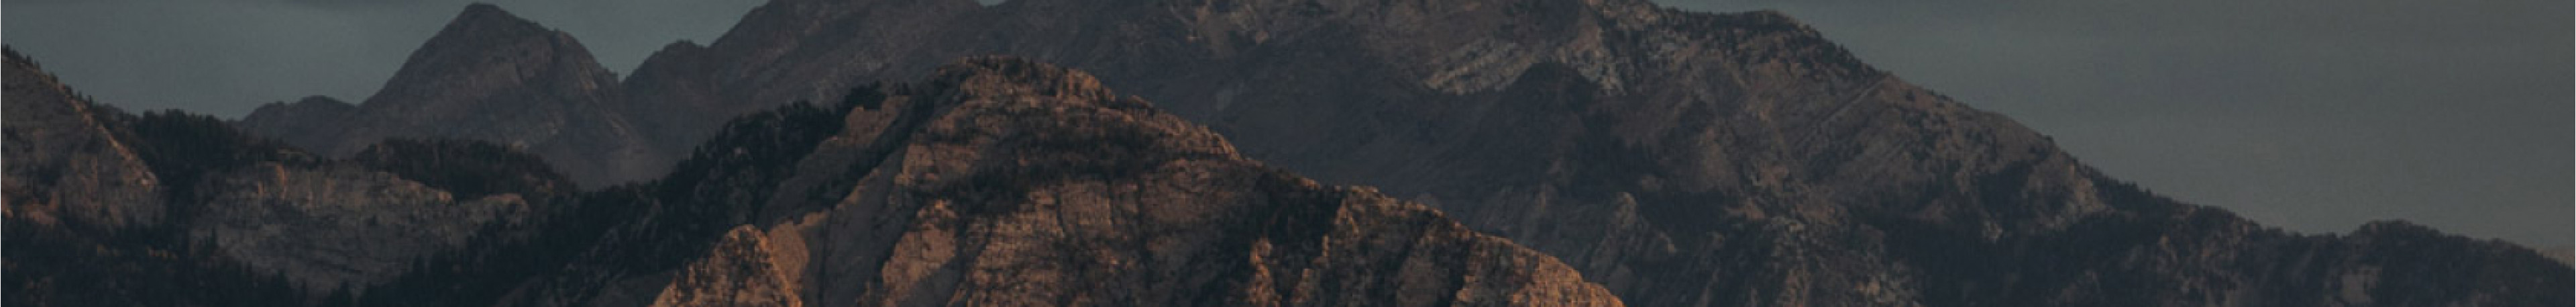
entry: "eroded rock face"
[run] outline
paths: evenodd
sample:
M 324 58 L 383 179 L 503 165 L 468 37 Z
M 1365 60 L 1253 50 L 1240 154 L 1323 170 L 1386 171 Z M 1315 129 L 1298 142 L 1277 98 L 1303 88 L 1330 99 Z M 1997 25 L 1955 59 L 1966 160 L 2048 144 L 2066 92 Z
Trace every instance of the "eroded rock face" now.
M 771 146 L 739 143 L 749 138 L 821 141 L 792 163 L 791 175 L 666 181 L 690 184 L 691 199 L 722 199 L 716 203 L 664 203 L 674 211 L 711 206 L 728 213 L 719 220 L 739 224 L 702 244 L 606 243 L 597 255 L 663 250 L 689 260 L 669 266 L 579 272 L 523 290 L 535 305 L 616 305 L 639 297 L 661 306 L 748 305 L 1251 305 L 1274 306 L 1346 305 L 1616 306 L 1619 300 L 1551 257 L 1466 228 L 1427 206 L 1397 200 L 1364 188 L 1326 186 L 1244 159 L 1217 134 L 1154 108 L 1141 100 L 1112 93 L 1086 74 L 1017 59 L 977 58 L 943 68 L 932 80 L 885 97 L 851 102 L 839 132 L 827 137 L 768 137 L 791 133 L 738 126 L 699 150 L 699 161 L 772 156 Z M 676 175 L 751 172 L 762 159 L 733 163 L 684 163 Z M 672 250 L 645 246 L 701 246 Z M 581 276 L 626 276 L 599 280 Z
M 434 254 L 462 247 L 490 227 L 523 223 L 532 215 L 528 201 L 513 193 L 469 199 L 457 199 L 452 194 L 386 173 L 352 166 L 329 166 L 313 169 L 266 163 L 225 174 L 199 189 L 213 194 L 205 199 L 204 211 L 187 227 L 193 238 L 211 245 L 218 252 L 258 270 L 275 272 L 311 289 L 360 288 L 389 280 Z
M 140 158 L 106 128 L 104 120 L 95 115 L 100 107 L 75 94 L 24 56 L 10 50 L 5 57 L 5 109 L 0 109 L 6 129 L 6 149 L 4 192 L 6 214 L 10 220 L 101 230 L 115 230 L 159 223 L 166 211 L 160 200 L 161 183 Z
M 803 251 L 774 245 L 768 235 L 749 225 L 736 227 L 719 240 L 705 258 L 692 262 L 679 271 L 652 301 L 652 306 L 805 306 L 799 296 L 801 286 L 800 280 L 789 274 L 803 263 L 797 253 Z
M 567 34 L 519 18 L 488 4 L 471 5 L 415 52 L 383 87 L 339 122 L 302 122 L 313 109 L 294 105 L 260 108 L 239 125 L 332 156 L 346 156 L 388 138 L 447 138 L 481 140 L 523 148 L 548 158 L 552 164 L 580 182 L 603 185 L 658 176 L 671 158 L 647 145 L 646 135 L 615 105 L 623 101 L 616 76 L 598 65 L 582 45 Z

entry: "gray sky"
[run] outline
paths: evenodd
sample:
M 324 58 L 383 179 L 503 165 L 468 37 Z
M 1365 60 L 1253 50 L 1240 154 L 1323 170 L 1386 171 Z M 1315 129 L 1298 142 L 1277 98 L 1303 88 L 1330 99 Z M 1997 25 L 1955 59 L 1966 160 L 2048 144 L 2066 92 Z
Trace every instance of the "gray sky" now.
M 2007 114 L 2051 136 L 2085 162 L 2178 199 L 2230 208 L 2259 222 L 2305 232 L 2344 232 L 2372 219 L 2406 219 L 2474 237 L 2495 237 L 2542 246 L 2569 245 L 2576 218 L 2576 124 L 2576 57 L 2571 2 L 2564 0 L 2180 0 L 2156 1 L 2067 0 L 1661 0 L 1671 5 L 1703 10 L 1779 9 L 1815 26 L 1871 64 L 1985 110 Z M 374 91 L 413 50 L 468 1 L 432 0 L 349 0 L 107 1 L 19 0 L 0 11 L 0 40 L 29 54 L 83 92 L 130 109 L 179 108 L 237 118 L 261 103 L 319 94 L 355 101 Z M 662 45 L 679 39 L 711 41 L 760 0 L 491 0 L 512 12 L 577 36 L 609 69 L 624 72 Z

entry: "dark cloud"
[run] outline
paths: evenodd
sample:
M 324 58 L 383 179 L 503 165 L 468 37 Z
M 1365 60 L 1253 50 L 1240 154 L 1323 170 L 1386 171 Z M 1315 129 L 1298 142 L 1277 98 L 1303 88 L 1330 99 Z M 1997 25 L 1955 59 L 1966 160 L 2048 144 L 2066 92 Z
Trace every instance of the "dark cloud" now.
M 2567 244 L 2576 212 L 2572 104 L 2570 1 L 2558 0 L 2419 1 L 2185 0 L 2168 1 L 2018 0 L 1901 1 L 1897 0 L 1666 0 L 1667 4 L 1702 10 L 1780 9 L 1815 26 L 1872 64 L 1986 110 L 2007 114 L 2054 137 L 2086 162 L 2180 199 L 2230 208 L 2262 222 L 2308 232 L 2346 231 L 2366 220 L 2402 218 L 2465 234 L 2549 245 Z M 30 54 L 85 92 L 132 109 L 179 108 L 237 117 L 260 103 L 317 94 L 359 100 L 381 85 L 407 54 L 468 2 L 445 0 L 383 0 L 81 1 L 11 1 L 0 23 L 0 39 Z M 705 41 L 717 36 L 760 0 L 491 0 L 513 13 L 574 34 L 613 70 L 628 70 L 661 45 L 680 39 Z
M 2497 237 L 2545 246 L 2568 244 L 2576 205 L 2570 159 L 2576 155 L 2570 115 L 2576 115 L 2570 2 L 2561 0 L 2417 1 L 2180 0 L 2176 1 L 2020 0 L 1898 1 L 1892 0 L 1728 1 L 1675 0 L 1672 5 L 1705 10 L 1779 9 L 1812 25 L 1874 65 L 1978 107 L 2006 114 L 2051 136 L 2085 162 L 2179 199 L 2229 208 L 2268 224 L 2312 233 L 2347 231 L 2370 219 L 2407 219 L 2475 237 Z

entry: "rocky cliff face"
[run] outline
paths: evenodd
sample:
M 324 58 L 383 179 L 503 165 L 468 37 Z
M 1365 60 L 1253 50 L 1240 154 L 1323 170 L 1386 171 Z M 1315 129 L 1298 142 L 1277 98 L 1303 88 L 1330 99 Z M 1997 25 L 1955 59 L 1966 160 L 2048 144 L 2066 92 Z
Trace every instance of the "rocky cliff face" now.
M 582 183 L 607 184 L 656 176 L 670 159 L 655 151 L 641 127 L 631 123 L 618 103 L 623 101 L 616 76 L 594 62 L 587 50 L 568 35 L 519 18 L 485 3 L 469 6 L 411 56 L 382 89 L 352 110 L 329 110 L 328 103 L 306 108 L 303 103 L 258 109 L 239 124 L 245 128 L 330 155 L 345 156 L 387 138 L 447 138 L 481 140 L 524 148 L 554 161 L 555 165 Z M 305 121 L 311 117 L 337 111 L 345 121 Z
M 1321 185 L 1245 159 L 1220 137 L 1138 100 L 1113 94 L 1086 74 L 1015 59 L 979 58 L 944 67 L 931 80 L 880 96 L 864 90 L 843 104 L 847 113 L 795 107 L 738 120 L 660 184 L 667 195 L 636 222 L 620 226 L 567 273 L 529 283 L 510 302 L 531 305 L 786 306 L 807 305 L 1361 305 L 1619 306 L 1618 300 L 1552 258 L 1457 224 L 1431 208 L 1383 196 L 1369 189 Z M 608 254 L 659 261 L 622 261 Z
M 532 214 L 528 201 L 516 194 L 465 198 L 388 173 L 355 166 L 327 166 L 316 168 L 294 168 L 275 163 L 262 163 L 219 176 L 199 189 L 213 195 L 204 198 L 202 213 L 185 226 L 193 240 L 212 246 L 215 253 L 237 260 L 256 271 L 275 272 L 308 289 L 356 288 L 384 283 L 438 252 L 464 247 L 485 228 L 524 223 Z
M 2265 228 L 2219 210 L 2164 200 L 2084 166 L 2036 132 L 1866 66 L 1812 30 L 1776 12 L 1718 14 L 1670 10 L 1639 1 L 1193 1 L 1171 2 L 1023 0 L 983 8 L 965 0 L 779 1 L 757 8 L 735 31 L 707 46 L 677 45 L 647 63 L 628 86 L 672 91 L 657 105 L 698 106 L 814 100 L 855 84 L 913 74 L 944 58 L 982 54 L 1011 54 L 1078 67 L 1238 141 L 1244 154 L 1332 182 L 1377 185 L 1394 195 L 1437 205 L 1469 224 L 1556 255 L 1636 304 L 1661 305 L 2341 305 L 2362 302 L 2478 303 L 2493 300 L 2562 304 L 2571 300 L 2566 289 L 2569 271 L 2521 248 L 2387 251 L 2368 235 L 2302 236 Z M 2512 280 L 2527 287 L 2484 288 L 2396 287 L 2347 280 L 2395 280 L 2390 267 L 2431 271 L 2442 265 L 2387 260 L 2407 253 L 2521 268 L 2442 277 L 2407 275 L 2425 284 Z M 2425 239 L 2467 245 L 2484 244 L 2462 239 Z
M 6 207 L 0 207 L 10 220 L 97 230 L 118 230 L 140 224 L 158 223 L 165 213 L 156 196 L 163 186 L 128 145 L 116 139 L 97 115 L 99 106 L 76 94 L 22 55 L 10 51 L 6 53 L 5 108 L 0 110 L 6 117 L 0 124 L 6 126 L 6 151 L 4 187 Z

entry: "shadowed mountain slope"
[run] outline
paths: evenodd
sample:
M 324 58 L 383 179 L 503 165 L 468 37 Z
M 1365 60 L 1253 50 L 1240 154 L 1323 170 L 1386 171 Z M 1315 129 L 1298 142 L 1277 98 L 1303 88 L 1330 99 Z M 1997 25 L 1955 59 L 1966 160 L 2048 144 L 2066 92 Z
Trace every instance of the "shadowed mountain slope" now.
M 1024 289 L 986 274 L 1023 269 L 1052 302 L 1214 303 L 1267 295 L 1407 302 L 1433 290 L 1349 291 L 1219 283 L 1233 296 L 1178 298 L 1093 288 L 1060 280 L 1140 278 L 1152 270 L 1093 274 L 1118 264 L 1009 260 L 1145 236 L 1066 223 L 1053 229 L 981 228 L 971 221 L 1103 216 L 1039 200 L 1091 195 L 1057 190 L 1051 173 L 1007 173 L 1000 165 L 1059 163 L 1067 173 L 1135 180 L 1162 178 L 1115 158 L 1069 161 L 1015 149 L 1084 143 L 1067 149 L 1192 161 L 1256 159 L 1327 182 L 1378 186 L 1384 194 L 1441 208 L 1468 227 L 1500 235 L 1550 255 L 1630 303 L 1654 306 L 1753 305 L 1990 306 L 1994 305 L 2311 306 L 2388 305 L 2569 305 L 2571 270 L 2521 246 L 2452 236 L 2400 222 L 2374 223 L 2344 235 L 2301 235 L 2257 225 L 2215 208 L 2173 202 L 2084 166 L 2037 132 L 1868 67 L 1815 31 L 1773 11 L 1724 14 L 1680 11 L 1628 0 L 1228 0 L 1138 1 L 1016 0 L 988 7 L 966 0 L 775 0 L 710 45 L 672 44 L 612 90 L 591 91 L 593 65 L 481 65 L 478 56 L 416 56 L 385 93 L 358 108 L 403 109 L 427 119 L 446 114 L 538 114 L 349 130 L 360 136 L 407 129 L 527 146 L 587 183 L 649 177 L 674 157 L 691 156 L 660 182 L 601 190 L 588 202 L 627 204 L 597 238 L 567 269 L 510 290 L 508 302 L 525 305 L 769 302 L 912 304 L 967 302 Z M 1234 143 L 1223 151 L 1120 142 L 1115 135 L 977 139 L 978 131 L 1091 130 L 986 118 L 954 97 L 1010 97 L 934 83 L 886 93 L 848 90 L 932 72 L 952 58 L 992 54 L 1023 57 L 1095 73 L 1100 84 L 1164 104 L 1150 122 L 1176 117 L 1207 124 L 1175 135 L 1221 134 Z M 534 92 L 552 102 L 619 101 L 603 112 L 482 111 L 470 98 Z M 441 34 L 420 54 L 571 54 L 579 48 L 454 47 L 451 37 L 530 37 Z M 1209 190 L 1176 188 L 1176 192 L 1131 192 L 1227 203 L 1210 222 L 1275 203 L 1244 204 Z M 1113 102 L 1003 110 L 1042 117 L 1128 110 Z M 905 251 L 948 251 L 911 258 L 824 257 L 932 240 Z M 846 101 L 840 108 L 790 107 L 726 124 L 726 119 L 796 101 Z M 1480 242 L 1435 226 L 1391 234 Z M 812 239 L 831 227 L 864 227 L 859 238 Z M 632 124 L 579 124 L 547 115 L 574 113 Z M 1297 192 L 1310 185 L 1262 183 L 1228 187 Z M 1135 256 L 1149 265 L 1196 266 L 1199 260 Z M 1204 282 L 1155 280 L 1117 285 L 1160 289 Z M 1245 239 L 1233 223 L 1197 235 Z M 1353 192 L 1308 203 L 1347 203 L 1378 194 Z M 498 10 L 478 5 L 456 23 L 484 20 Z M 437 103 L 376 103 L 384 97 L 433 97 Z M 511 79 L 482 69 L 568 77 Z M 974 119 L 940 131 L 932 116 Z M 528 136 L 578 132 L 651 138 Z M 452 25 L 449 33 L 521 33 Z M 615 146 L 558 146 L 567 140 L 598 140 Z M 998 251 L 959 246 L 1048 246 Z M 1434 289 L 1488 289 L 1434 282 Z
M 2219 209 L 2172 202 L 2083 166 L 2039 133 L 1866 66 L 1815 31 L 1775 12 L 1718 14 L 1664 9 L 1643 1 L 1501 0 L 1451 1 L 1116 1 L 1018 0 L 985 8 L 966 0 L 778 0 L 756 9 L 723 38 L 704 46 L 677 43 L 651 59 L 625 84 L 639 93 L 637 105 L 695 113 L 643 115 L 688 131 L 718 115 L 764 108 L 766 104 L 831 97 L 844 87 L 914 74 L 945 58 L 983 54 L 1017 55 L 1092 71 L 1109 85 L 1151 99 L 1236 141 L 1244 154 L 1327 181 L 1379 186 L 1390 194 L 1437 205 L 1473 227 L 1501 234 L 1557 256 L 1639 305 L 2342 305 L 2399 302 L 2488 304 L 2569 302 L 2567 269 L 2510 244 L 2437 236 L 2389 239 L 2381 224 L 2344 236 L 2294 235 L 2251 223 Z M 2464 248 L 2415 250 L 2388 246 L 2398 241 L 2450 243 Z M 2398 261 L 2410 257 L 2457 259 L 2456 264 Z M 2465 273 L 2441 276 L 2394 273 L 2433 270 Z M 2457 287 L 2490 282 L 2515 286 Z
M 626 117 L 616 76 L 598 65 L 584 47 L 568 35 L 517 17 L 489 4 L 472 4 L 414 52 L 382 89 L 353 108 L 310 98 L 294 103 L 263 106 L 237 124 L 251 132 L 280 139 L 330 156 L 347 156 L 387 138 L 441 138 L 480 140 L 516 147 L 541 155 L 579 182 L 602 185 L 657 176 L 671 159 L 654 150 L 645 132 Z

